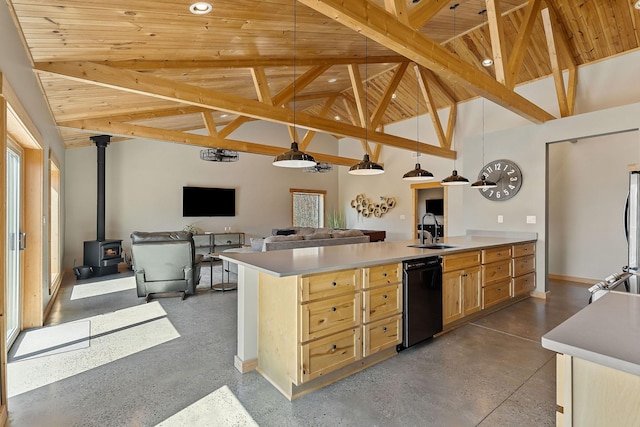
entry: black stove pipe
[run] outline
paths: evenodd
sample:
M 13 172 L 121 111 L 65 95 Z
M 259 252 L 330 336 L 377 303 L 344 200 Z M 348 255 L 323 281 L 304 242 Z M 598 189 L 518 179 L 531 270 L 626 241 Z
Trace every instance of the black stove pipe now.
M 105 208 L 106 204 L 105 199 L 105 178 L 106 174 L 105 163 L 105 154 L 106 148 L 110 142 L 111 135 L 102 135 L 98 136 L 93 136 L 89 138 L 96 144 L 97 150 L 97 237 L 97 241 L 105 241 Z

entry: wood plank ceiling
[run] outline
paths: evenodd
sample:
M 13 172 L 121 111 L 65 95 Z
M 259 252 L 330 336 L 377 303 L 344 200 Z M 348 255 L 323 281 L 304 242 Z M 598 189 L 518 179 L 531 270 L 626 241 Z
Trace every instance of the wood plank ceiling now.
M 457 102 L 480 95 L 538 124 L 554 117 L 513 91 L 514 86 L 552 74 L 562 117 L 572 114 L 579 66 L 637 49 L 640 45 L 637 27 L 640 11 L 633 8 L 634 0 L 347 0 L 214 0 L 212 13 L 200 16 L 189 13 L 190 0 L 113 0 L 106 2 L 79 0 L 8 0 L 33 62 L 52 113 L 68 148 L 90 145 L 89 136 L 107 133 L 124 138 L 137 136 L 180 143 L 227 148 L 267 155 L 281 153 L 282 148 L 231 139 L 233 131 L 249 120 L 261 119 L 297 127 L 300 145 L 320 160 L 349 166 L 355 160 L 314 153 L 312 140 L 316 132 L 359 139 L 376 161 L 383 144 L 415 151 L 416 142 L 384 133 L 385 125 L 441 109 L 453 111 L 446 124 L 431 115 L 439 140 L 419 144 L 420 152 L 455 159 L 456 152 L 450 149 Z M 208 137 L 186 132 L 196 129 L 208 129 Z M 493 66 L 482 67 L 484 57 L 493 58 Z M 567 82 L 562 70 L 570 70 Z

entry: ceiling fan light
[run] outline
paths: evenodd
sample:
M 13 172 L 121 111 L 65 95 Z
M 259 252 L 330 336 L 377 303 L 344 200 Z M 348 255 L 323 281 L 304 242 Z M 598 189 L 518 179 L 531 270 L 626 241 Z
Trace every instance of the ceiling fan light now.
M 434 177 L 432 173 L 421 168 L 420 163 L 416 163 L 415 168 L 411 170 L 403 175 L 403 180 L 410 181 L 425 181 L 433 179 Z
M 312 156 L 301 151 L 299 151 L 297 142 L 291 142 L 291 150 L 283 153 L 275 157 L 272 163 L 274 166 L 290 168 L 302 168 L 314 166 L 317 164 Z
M 454 169 L 451 176 L 445 178 L 441 181 L 441 185 L 465 185 L 469 184 L 469 180 L 466 178 L 462 176 L 458 175 L 458 171 Z
M 494 188 L 498 185 L 494 182 L 486 180 L 483 176 L 483 178 L 471 184 L 471 187 L 477 189 L 483 189 Z
M 384 168 L 377 163 L 370 161 L 369 155 L 365 154 L 362 161 L 350 167 L 348 173 L 352 175 L 376 175 L 384 173 Z

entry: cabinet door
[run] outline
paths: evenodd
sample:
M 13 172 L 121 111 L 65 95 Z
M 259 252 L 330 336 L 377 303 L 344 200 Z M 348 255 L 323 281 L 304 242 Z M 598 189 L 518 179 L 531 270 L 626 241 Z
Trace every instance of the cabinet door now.
M 361 328 L 360 327 L 334 334 L 324 338 L 312 341 L 300 347 L 301 358 L 300 375 L 302 383 L 326 374 L 361 359 L 362 355 Z
M 507 300 L 511 297 L 511 279 L 500 281 L 487 285 L 483 289 L 483 308 L 487 308 L 491 306 Z
M 387 348 L 400 344 L 402 335 L 402 315 L 396 315 L 363 326 L 364 335 L 363 338 L 363 356 L 365 357 Z
M 365 288 L 388 285 L 401 282 L 402 280 L 402 266 L 399 262 L 394 264 L 390 264 L 377 266 L 364 269 L 364 283 L 363 287 Z
M 465 316 L 480 311 L 482 307 L 482 294 L 481 271 L 480 267 L 476 267 L 472 268 L 464 269 L 463 280 L 463 315 Z
M 513 276 L 516 277 L 529 273 L 534 272 L 535 270 L 535 255 L 531 254 L 523 257 L 513 259 Z
M 304 342 L 360 325 L 361 321 L 361 294 L 357 293 L 308 303 L 300 306 L 301 325 L 300 334 L 300 341 Z
M 399 283 L 394 285 L 363 291 L 363 322 L 366 323 L 384 318 L 402 312 L 402 287 Z
M 360 269 L 351 269 L 349 270 L 333 271 L 329 273 L 316 274 L 301 276 L 299 280 L 300 300 L 304 302 L 312 300 L 330 297 L 353 292 L 360 289 Z
M 463 315 L 463 309 L 462 302 L 463 292 L 462 279 L 463 271 L 459 270 L 457 271 L 449 272 L 443 274 L 443 324 L 445 325 L 462 317 Z

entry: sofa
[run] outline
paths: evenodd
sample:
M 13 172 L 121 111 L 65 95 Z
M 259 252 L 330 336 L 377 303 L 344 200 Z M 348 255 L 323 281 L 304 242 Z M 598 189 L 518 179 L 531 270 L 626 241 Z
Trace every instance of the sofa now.
M 371 239 L 360 230 L 351 229 L 349 230 L 341 230 L 326 228 L 300 227 L 290 227 L 281 229 L 272 229 L 272 235 L 265 238 L 251 239 L 251 245 L 253 250 L 258 251 L 271 251 L 275 250 L 338 245 L 361 243 L 368 243 Z
M 134 267 L 137 291 L 138 297 L 146 297 L 147 303 L 153 294 L 179 293 L 184 300 L 185 295 L 190 295 L 194 294 L 199 281 L 202 255 L 196 255 L 192 233 L 183 231 L 155 232 L 146 232 L 134 231 L 131 235 L 132 262 Z

